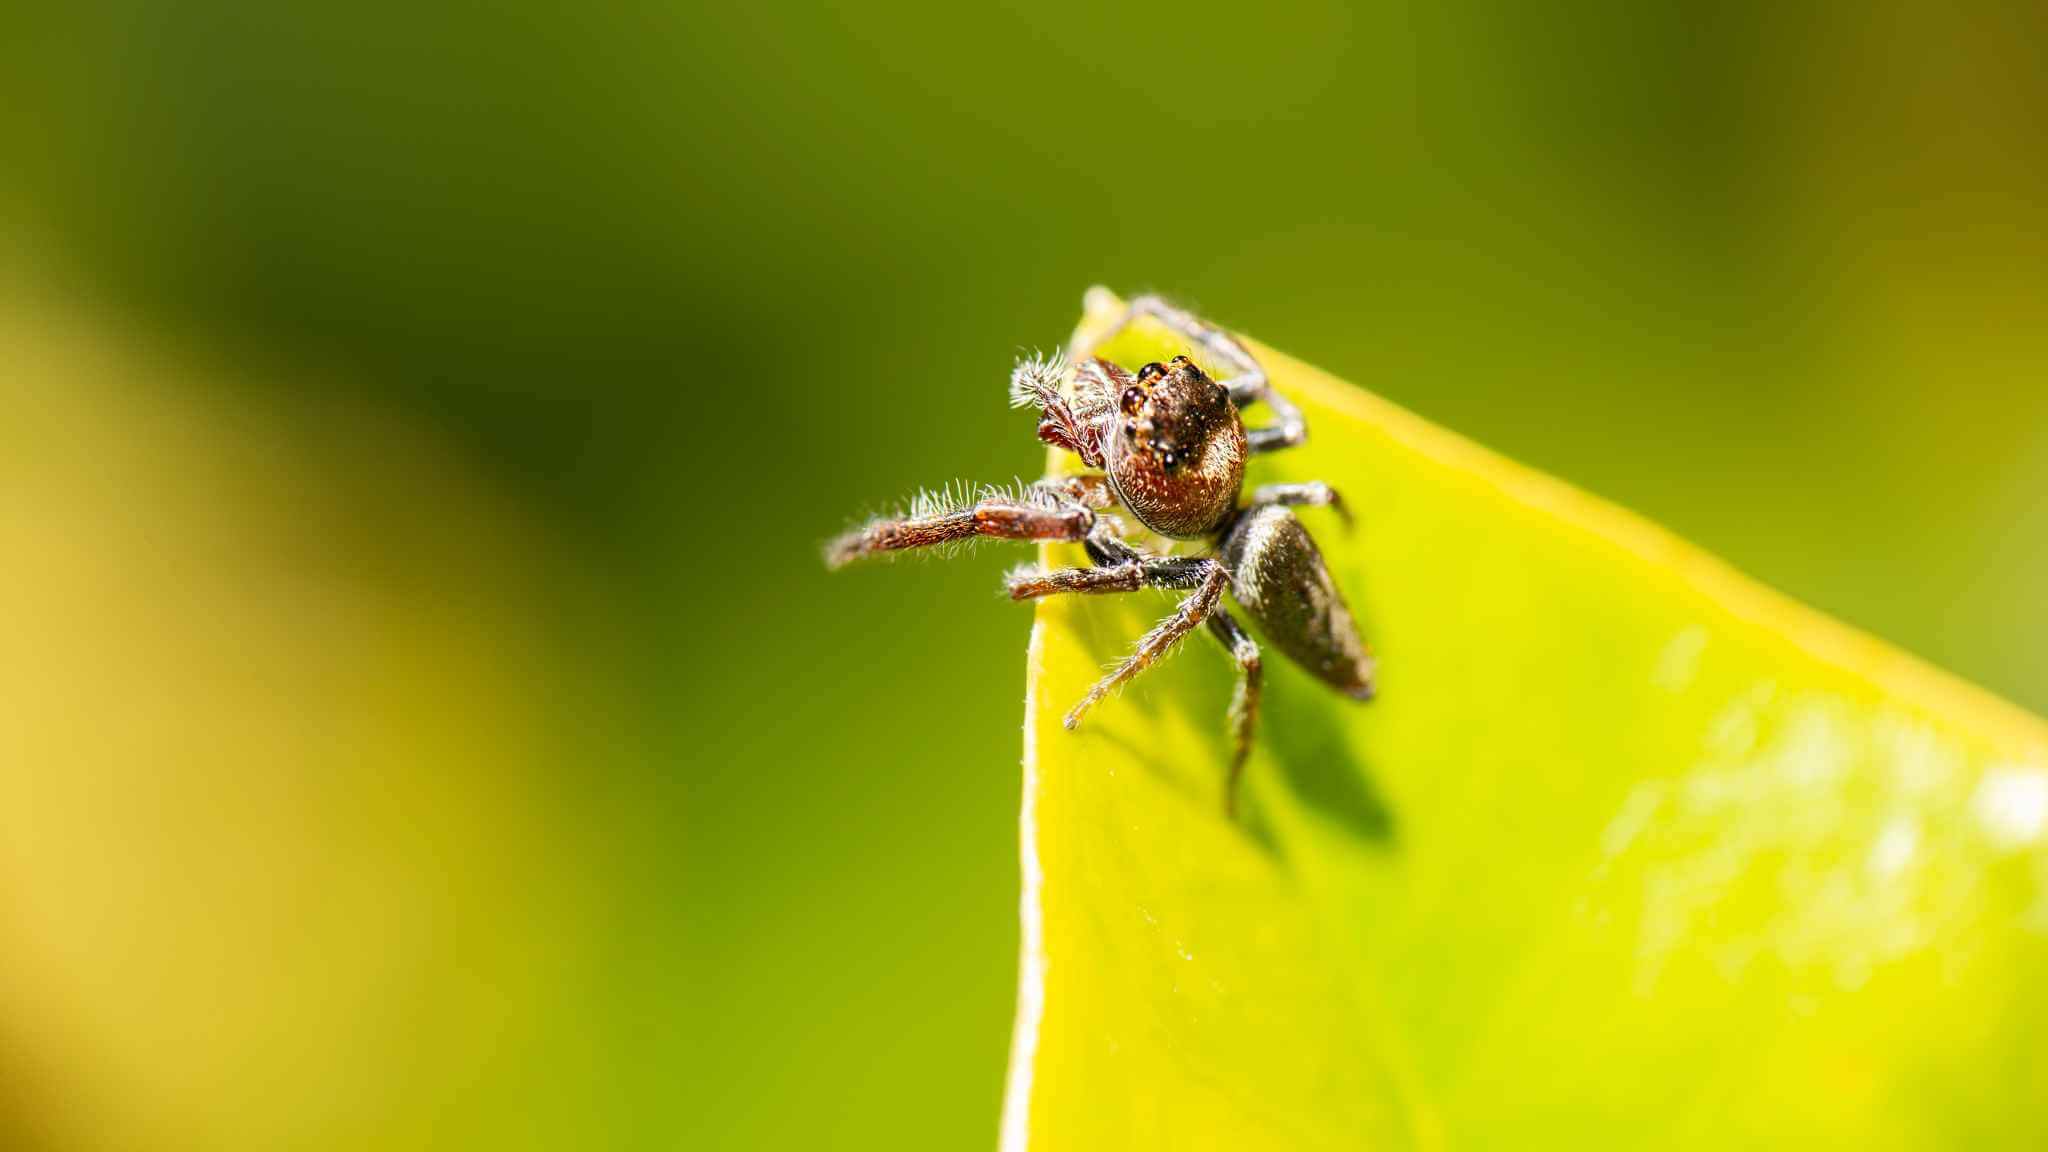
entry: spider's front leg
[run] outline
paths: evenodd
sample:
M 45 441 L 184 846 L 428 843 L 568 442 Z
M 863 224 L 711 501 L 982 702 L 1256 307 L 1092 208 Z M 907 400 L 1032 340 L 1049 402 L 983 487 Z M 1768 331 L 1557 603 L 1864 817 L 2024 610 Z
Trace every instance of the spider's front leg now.
M 1248 452 L 1256 453 L 1274 451 L 1302 444 L 1308 435 L 1304 418 L 1292 402 L 1271 388 L 1263 369 L 1234 336 L 1155 296 L 1147 295 L 1132 298 L 1119 322 L 1085 347 L 1078 344 L 1070 350 L 1071 359 L 1082 363 L 1098 344 L 1106 342 L 1141 317 L 1151 317 L 1199 349 L 1239 410 L 1261 401 L 1273 412 L 1276 423 L 1246 430 Z
M 978 499 L 921 496 L 906 515 L 878 518 L 831 541 L 824 550 L 827 566 L 835 569 L 860 558 L 901 550 L 928 547 L 976 537 L 1050 541 L 1081 541 L 1096 526 L 1095 512 L 1117 502 L 1106 477 L 1096 474 L 1046 478 L 1017 493 L 983 488 Z M 1068 369 L 1063 357 L 1030 357 L 1018 363 L 1011 376 L 1010 393 L 1013 406 L 1040 408 L 1039 439 L 1077 454 L 1088 467 L 1102 466 L 1101 423 L 1087 406 L 1077 409 L 1061 391 Z
M 935 546 L 978 537 L 1020 540 L 1081 541 L 1095 528 L 1096 518 L 1089 502 L 1097 498 L 1085 484 L 1062 481 L 1041 482 L 1017 494 L 989 490 L 974 501 L 921 498 L 907 516 L 877 518 L 832 540 L 824 549 L 827 566 L 835 569 L 859 559 L 895 551 Z

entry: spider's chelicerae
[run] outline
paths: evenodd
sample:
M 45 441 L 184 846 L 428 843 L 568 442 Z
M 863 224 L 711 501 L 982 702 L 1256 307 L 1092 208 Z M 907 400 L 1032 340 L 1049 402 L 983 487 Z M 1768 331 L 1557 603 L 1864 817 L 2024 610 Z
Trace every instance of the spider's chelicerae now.
M 902 517 L 874 519 L 829 543 L 825 560 L 834 568 L 860 558 L 980 537 L 1082 542 L 1093 567 L 1048 570 L 1029 566 L 1008 576 L 1008 594 L 1018 600 L 1073 593 L 1125 593 L 1148 587 L 1186 591 L 1189 595 L 1064 716 L 1065 727 L 1075 729 L 1090 706 L 1155 662 L 1193 629 L 1205 624 L 1241 670 L 1229 714 L 1235 749 L 1224 796 L 1234 812 L 1238 778 L 1251 745 L 1261 692 L 1260 649 L 1220 600 L 1226 590 L 1288 656 L 1341 692 L 1363 701 L 1373 696 L 1373 663 L 1316 545 L 1289 506 L 1325 504 L 1343 513 L 1337 493 L 1323 482 L 1265 485 L 1240 498 L 1247 456 L 1301 444 L 1307 432 L 1297 408 L 1271 388 L 1256 361 L 1235 338 L 1152 296 L 1134 300 L 1107 339 L 1142 315 L 1161 321 L 1227 377 L 1218 382 L 1185 355 L 1130 370 L 1091 354 L 1098 342 L 1071 349 L 1068 357 L 1026 360 L 1011 375 L 1012 404 L 1041 409 L 1038 437 L 1079 457 L 1091 473 L 1045 479 L 1016 491 L 985 489 L 977 499 L 925 499 Z M 1157 536 L 1208 543 L 1202 555 L 1149 555 L 1123 540 L 1114 516 L 1097 514 L 1119 505 Z M 1246 429 L 1239 409 L 1263 401 L 1277 418 L 1271 425 Z

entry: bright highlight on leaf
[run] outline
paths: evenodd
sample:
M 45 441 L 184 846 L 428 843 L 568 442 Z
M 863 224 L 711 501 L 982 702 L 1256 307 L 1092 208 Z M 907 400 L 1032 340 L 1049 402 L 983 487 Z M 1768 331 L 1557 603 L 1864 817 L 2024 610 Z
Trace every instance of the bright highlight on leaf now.
M 1267 709 L 1235 825 L 1222 816 L 1231 662 L 1207 636 L 1096 709 L 1075 733 L 1059 717 L 1165 608 L 1164 594 L 1042 600 L 1029 658 L 1024 811 L 1024 956 L 1003 1140 L 1007 1148 L 2048 1147 L 2048 724 L 1757 585 L 1636 517 L 1516 465 L 1269 349 L 1250 344 L 1278 388 L 1302 406 L 1313 434 L 1305 447 L 1258 460 L 1248 482 L 1327 480 L 1358 514 L 1351 532 L 1327 510 L 1302 511 L 1379 660 L 1379 700 L 1345 700 L 1276 656 L 1268 660 Z M 1129 365 L 1186 352 L 1162 328 L 1139 326 L 1101 350 Z M 1106 330 L 1122 303 L 1097 291 L 1082 324 Z M 1079 548 L 1060 546 L 1048 563 L 1083 563 Z

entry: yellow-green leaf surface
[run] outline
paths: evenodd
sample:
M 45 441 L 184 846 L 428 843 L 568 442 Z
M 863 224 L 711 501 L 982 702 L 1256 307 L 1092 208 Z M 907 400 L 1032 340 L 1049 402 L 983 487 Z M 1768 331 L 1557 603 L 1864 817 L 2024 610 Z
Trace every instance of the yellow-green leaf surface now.
M 1158 593 L 1042 602 L 1030 654 L 1024 816 L 1023 972 L 1003 1139 L 1007 1148 L 2048 1147 L 2048 725 L 1764 588 L 1633 516 L 1499 457 L 1278 353 L 1253 345 L 1275 384 L 1303 407 L 1312 431 L 1307 447 L 1256 462 L 1251 481 L 1326 479 L 1358 510 L 1355 531 L 1324 510 L 1302 510 L 1380 660 L 1379 699 L 1364 706 L 1336 696 L 1268 649 L 1267 708 L 1237 824 L 1221 812 L 1230 663 L 1205 633 L 1067 733 L 1059 717 L 1172 601 Z M 1184 350 L 1161 328 L 1136 328 L 1102 350 L 1130 364 Z M 1083 325 L 1108 327 L 1121 306 L 1098 291 Z

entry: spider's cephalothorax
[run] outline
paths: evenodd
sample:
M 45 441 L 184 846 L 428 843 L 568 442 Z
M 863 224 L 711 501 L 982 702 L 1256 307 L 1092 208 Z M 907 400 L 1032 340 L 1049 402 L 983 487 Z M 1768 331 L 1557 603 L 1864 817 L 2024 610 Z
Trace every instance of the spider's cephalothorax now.
M 1104 437 L 1104 466 L 1111 487 L 1124 506 L 1151 530 L 1167 537 L 1193 539 L 1209 535 L 1235 510 L 1248 449 L 1243 424 L 1227 390 L 1185 357 L 1179 355 L 1167 364 L 1149 363 L 1132 374 L 1103 359 L 1091 360 L 1079 373 L 1081 387 L 1096 387 L 1115 397 L 1111 432 Z
M 1240 666 L 1240 680 L 1230 709 L 1235 741 L 1225 803 L 1234 810 L 1237 778 L 1250 749 L 1262 682 L 1259 648 L 1220 602 L 1227 590 L 1286 655 L 1336 689 L 1363 701 L 1373 694 L 1373 663 L 1314 541 L 1289 507 L 1320 504 L 1343 511 L 1335 492 L 1322 483 L 1269 485 L 1240 498 L 1247 456 L 1302 443 L 1306 427 L 1290 402 L 1268 388 L 1264 374 L 1238 340 L 1153 297 L 1133 300 L 1119 329 L 1142 315 L 1158 319 L 1231 375 L 1219 383 L 1184 355 L 1130 371 L 1078 348 L 1069 394 L 1065 359 L 1025 361 L 1011 376 L 1012 403 L 1041 408 L 1039 438 L 1074 453 L 1097 474 L 1050 478 L 1018 491 L 983 490 L 975 500 L 923 502 L 907 516 L 872 520 L 827 545 L 827 562 L 834 567 L 864 556 L 981 537 L 1082 542 L 1093 566 L 1049 571 L 1031 568 L 1012 573 L 1007 588 L 1015 600 L 1070 593 L 1117 593 L 1153 587 L 1188 591 L 1176 610 L 1141 639 L 1135 652 L 1095 685 L 1064 719 L 1067 728 L 1077 727 L 1089 706 L 1157 660 L 1192 629 L 1205 624 Z M 1206 555 L 1156 555 L 1142 552 L 1123 540 L 1114 519 L 1096 513 L 1120 504 L 1157 536 L 1209 542 Z M 1278 417 L 1273 424 L 1246 430 L 1239 409 L 1263 401 Z

